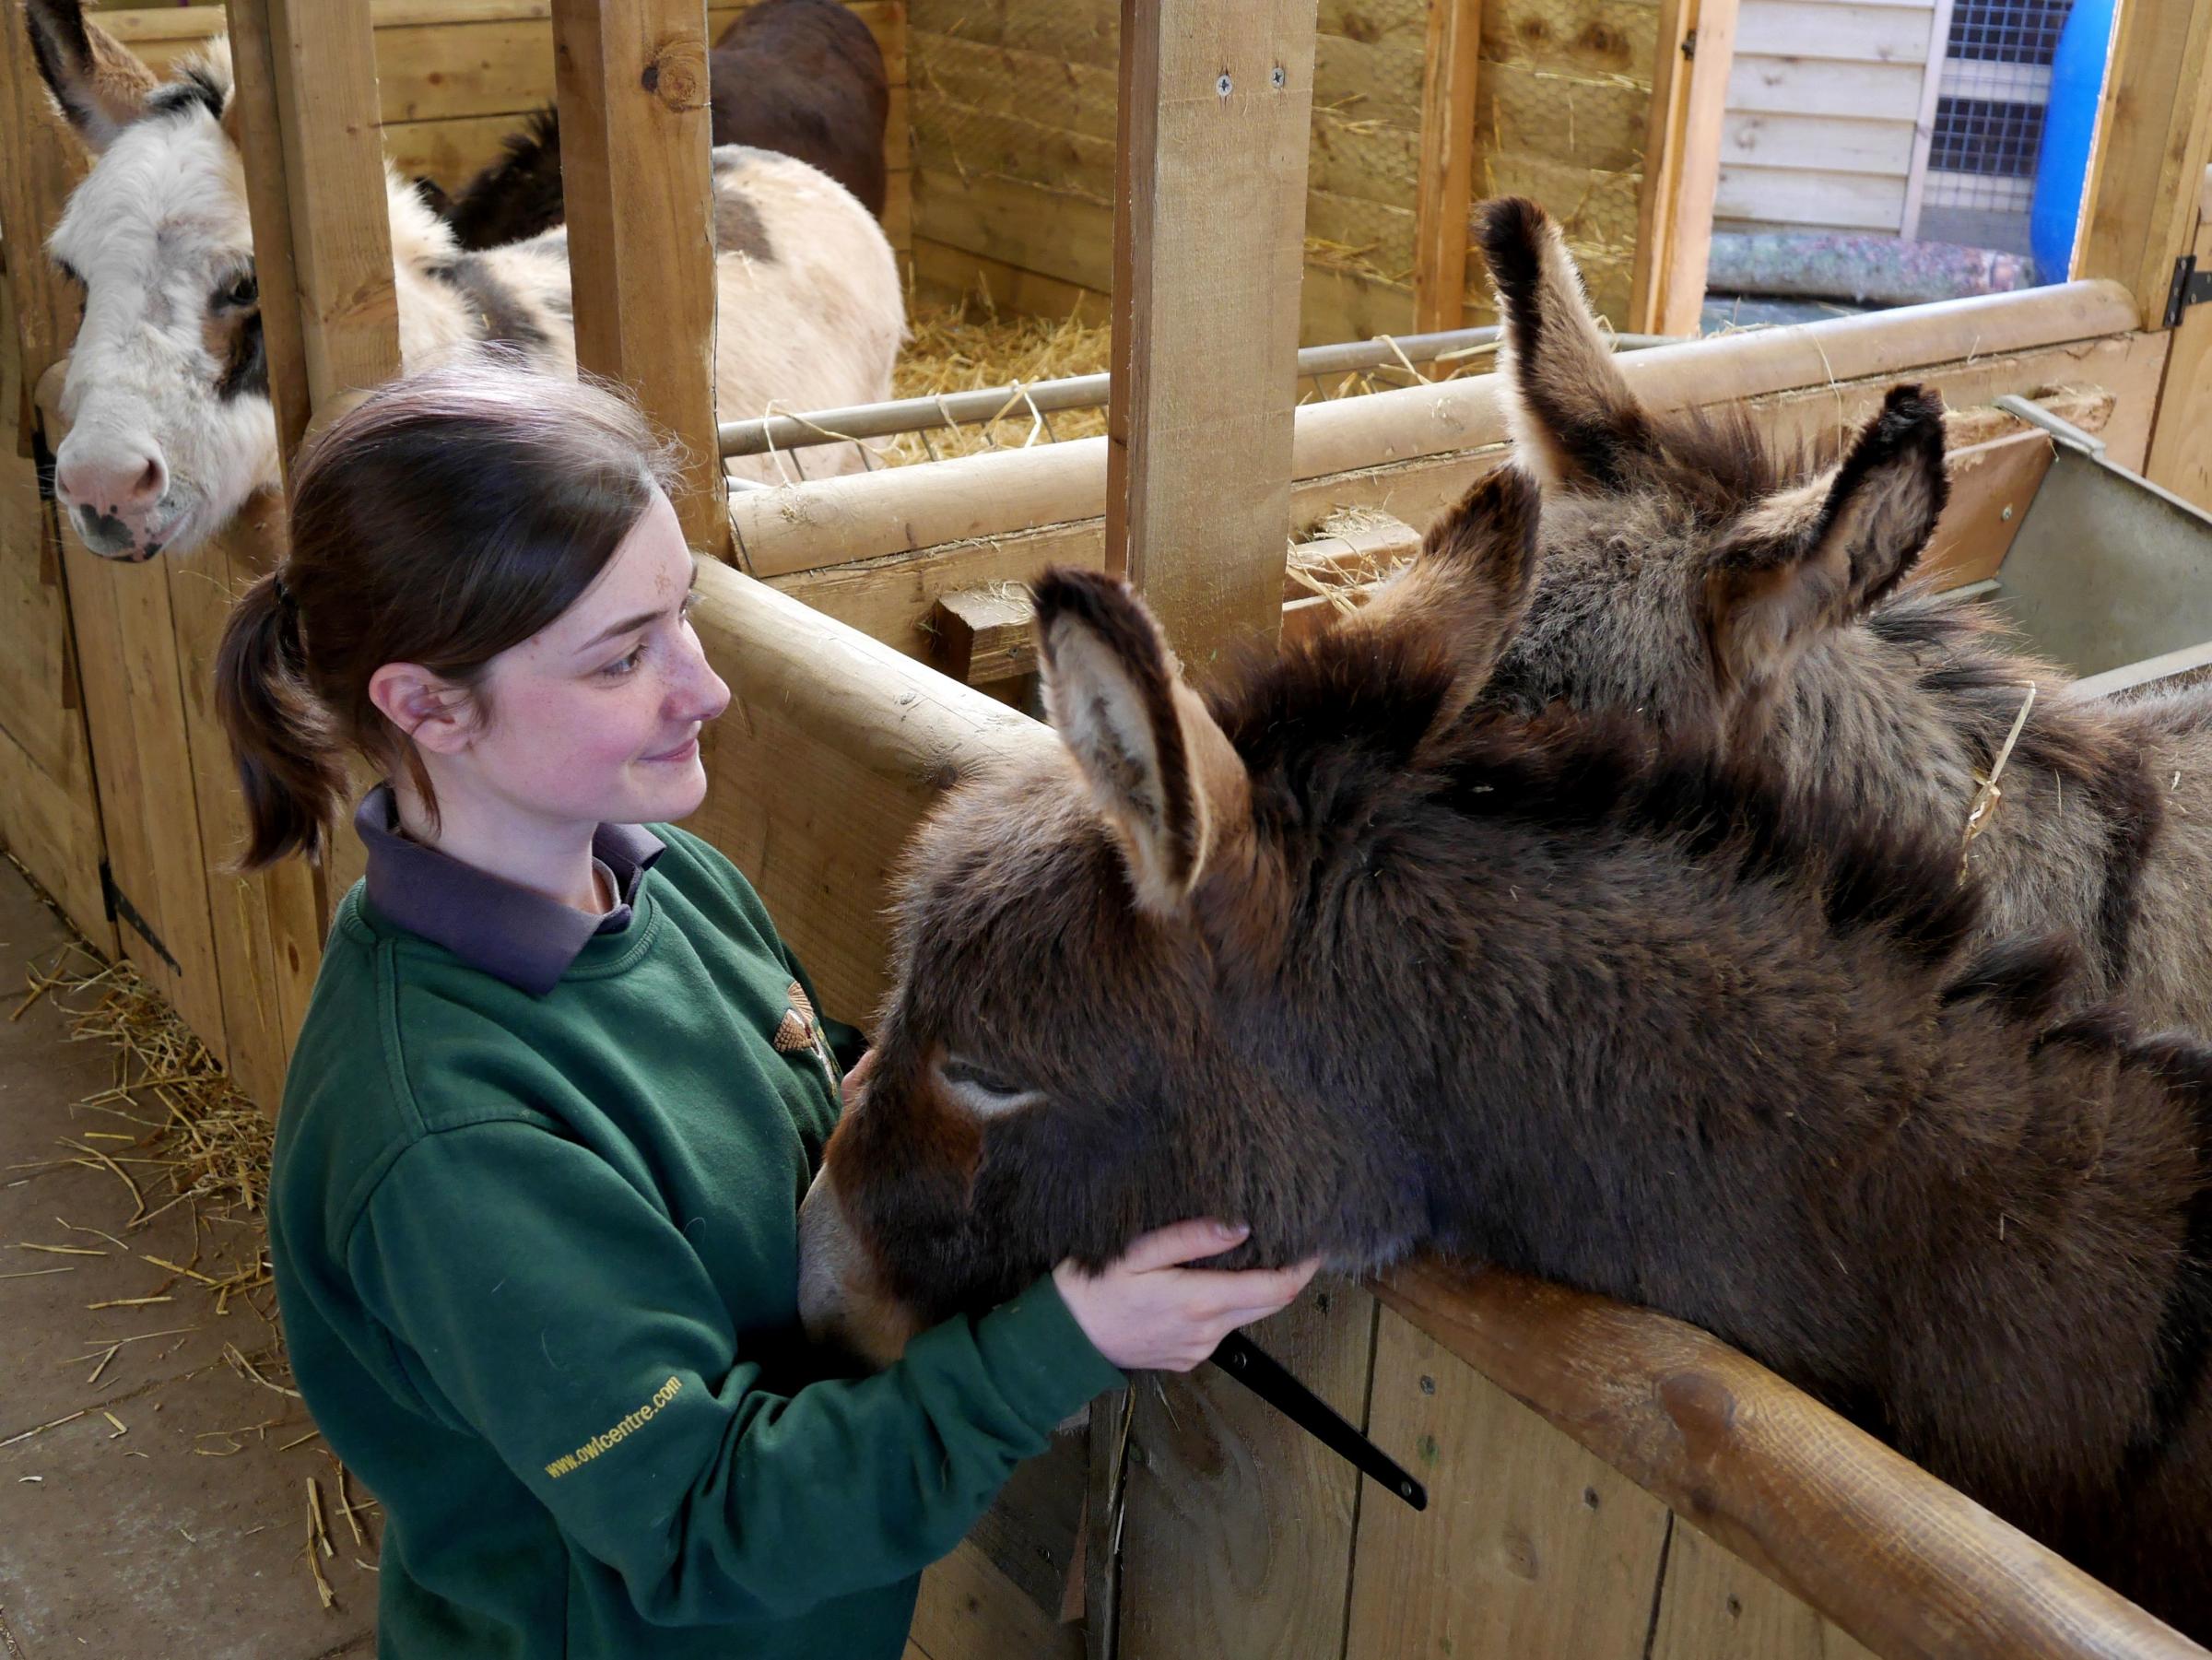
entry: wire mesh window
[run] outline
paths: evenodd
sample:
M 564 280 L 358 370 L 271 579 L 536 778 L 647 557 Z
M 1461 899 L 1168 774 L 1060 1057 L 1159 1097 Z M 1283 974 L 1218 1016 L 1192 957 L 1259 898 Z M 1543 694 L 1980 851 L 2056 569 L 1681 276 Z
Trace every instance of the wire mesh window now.
M 2052 65 L 2060 31 L 2071 8 L 2072 0 L 1959 0 L 1952 12 L 1947 58 L 1955 61 L 1978 61 L 2045 66 Z
M 1957 0 L 1952 16 L 1927 166 L 1925 200 L 1929 206 L 2022 212 L 2030 204 L 2050 91 L 2051 65 L 2072 0 Z

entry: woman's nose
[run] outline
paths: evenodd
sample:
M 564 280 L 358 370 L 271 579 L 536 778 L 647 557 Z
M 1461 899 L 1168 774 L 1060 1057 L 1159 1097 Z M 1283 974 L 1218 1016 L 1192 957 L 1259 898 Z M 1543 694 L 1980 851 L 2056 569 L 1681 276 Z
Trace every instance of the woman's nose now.
M 692 630 L 686 629 L 678 677 L 672 690 L 672 700 L 680 720 L 710 722 L 724 713 L 732 699 L 728 685 L 715 673 Z

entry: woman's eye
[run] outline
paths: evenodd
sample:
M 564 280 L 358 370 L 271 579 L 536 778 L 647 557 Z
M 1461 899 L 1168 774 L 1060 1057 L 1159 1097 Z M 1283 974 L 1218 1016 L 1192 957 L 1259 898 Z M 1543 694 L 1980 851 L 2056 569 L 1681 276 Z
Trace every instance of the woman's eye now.
M 642 655 L 643 647 L 642 642 L 623 657 L 605 666 L 601 672 L 610 677 L 623 677 L 633 672 L 639 665 Z

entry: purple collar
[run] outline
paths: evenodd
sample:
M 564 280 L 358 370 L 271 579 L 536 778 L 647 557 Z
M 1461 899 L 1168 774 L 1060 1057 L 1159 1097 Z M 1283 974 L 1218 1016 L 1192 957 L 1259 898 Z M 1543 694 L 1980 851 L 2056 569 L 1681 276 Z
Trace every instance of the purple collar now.
M 390 783 L 380 783 L 366 795 L 355 814 L 354 826 L 367 851 L 366 896 L 378 913 L 394 925 L 442 946 L 469 965 L 535 995 L 544 995 L 556 985 L 588 941 L 597 935 L 619 933 L 629 925 L 643 877 L 665 849 L 661 840 L 637 825 L 600 824 L 594 837 L 594 863 L 606 867 L 618 903 L 598 918 L 403 836 Z

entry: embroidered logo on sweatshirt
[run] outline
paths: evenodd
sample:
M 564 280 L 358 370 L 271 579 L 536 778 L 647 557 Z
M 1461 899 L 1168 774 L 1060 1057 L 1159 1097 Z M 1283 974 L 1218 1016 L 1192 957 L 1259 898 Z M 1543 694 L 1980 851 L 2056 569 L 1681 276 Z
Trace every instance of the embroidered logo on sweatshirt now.
M 810 1052 L 822 1067 L 833 1094 L 841 1088 L 835 1063 L 817 1015 L 803 986 L 795 980 L 787 984 L 786 995 L 789 1005 L 771 1041 L 779 1053 Z

